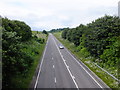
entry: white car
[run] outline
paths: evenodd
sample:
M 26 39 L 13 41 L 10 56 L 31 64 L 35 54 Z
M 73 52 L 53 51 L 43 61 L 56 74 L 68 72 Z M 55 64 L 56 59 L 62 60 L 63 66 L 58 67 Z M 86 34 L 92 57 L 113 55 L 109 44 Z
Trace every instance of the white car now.
M 64 46 L 62 45 L 59 46 L 60 49 L 64 49 Z

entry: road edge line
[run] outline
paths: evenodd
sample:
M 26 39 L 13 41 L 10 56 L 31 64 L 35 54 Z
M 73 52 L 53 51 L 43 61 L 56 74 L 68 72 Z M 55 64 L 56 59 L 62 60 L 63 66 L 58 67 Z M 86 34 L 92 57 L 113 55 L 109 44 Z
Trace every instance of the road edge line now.
M 105 86 L 107 86 L 107 88 L 111 88 L 107 85 L 92 71 L 83 62 L 81 62 L 82 64 L 80 64 L 80 62 L 70 52 L 67 48 L 65 48 L 67 52 L 70 54 L 79 65 L 82 66 L 83 69 L 86 71 L 86 73 L 89 72 L 84 68 L 84 66 L 87 67 L 90 70 L 92 74 L 94 74 L 94 76 L 96 76 L 101 81 L 104 83 Z M 98 84 L 99 87 L 101 87 L 103 89 L 103 88 L 94 77 L 92 77 L 90 73 L 88 74 Z M 55 38 L 56 40 L 61 43 L 59 40 L 56 39 L 56 37 Z M 82 64 L 84 64 L 82 65 Z M 83 66 L 83 65 L 85 65 Z M 100 86 L 99 85 L 100 85 Z
M 44 58 L 47 46 L 48 45 L 49 37 L 48 38 L 45 48 L 42 58 L 41 63 L 39 66 L 39 70 L 36 81 L 34 86 L 34 90 L 36 89 L 38 82 L 39 77 L 41 70 L 42 65 Z
M 58 48 L 58 47 L 54 39 L 53 37 L 53 39 L 55 44 L 58 50 L 63 61 L 70 75 L 77 89 L 79 90 L 79 88 L 76 82 L 73 78 L 73 76 L 70 71 L 71 70 L 68 70 L 68 69 L 65 62 L 64 61 L 64 59 L 59 49 Z

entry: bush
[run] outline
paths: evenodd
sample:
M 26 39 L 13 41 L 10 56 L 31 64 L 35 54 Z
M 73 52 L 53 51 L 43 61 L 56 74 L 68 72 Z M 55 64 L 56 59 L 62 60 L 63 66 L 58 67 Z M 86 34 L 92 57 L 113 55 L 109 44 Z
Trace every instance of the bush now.
M 86 57 L 88 57 L 90 54 L 85 47 L 81 49 L 80 52 L 82 54 Z
M 102 59 L 102 61 L 103 62 L 99 61 L 101 65 L 109 67 L 116 66 L 114 67 L 118 66 L 115 64 L 119 63 L 120 57 L 119 58 L 120 50 L 120 43 L 119 45 L 120 37 L 119 39 L 120 35 L 120 18 L 115 16 L 111 16 L 105 15 L 106 16 L 97 19 L 91 23 L 84 25 L 80 24 L 78 27 L 74 28 L 64 28 L 63 32 L 62 33 L 62 38 L 66 39 L 71 42 L 77 47 L 76 52 L 78 52 L 82 53 L 86 57 L 90 55 L 94 57 L 99 59 L 100 60 Z
M 15 20 L 10 20 L 6 18 L 2 18 L 2 26 L 6 31 L 11 32 L 16 32 L 16 36 L 18 36 L 22 38 L 20 39 L 21 41 L 25 41 L 29 40 L 32 36 L 31 28 L 26 24 L 24 22 Z
M 120 37 L 119 38 L 114 39 L 115 37 L 113 37 L 111 40 L 115 40 L 112 45 L 109 46 L 107 46 L 108 49 L 105 49 L 103 53 L 100 57 L 101 58 L 103 63 L 107 63 L 110 66 L 112 67 L 112 66 L 116 66 L 117 67 L 116 65 L 118 64 L 118 62 L 120 60 L 119 55 L 120 54 Z M 108 47 L 109 47 L 109 48 Z
M 34 56 L 39 54 L 39 50 L 38 48 L 42 42 L 43 43 L 44 43 L 44 39 L 39 39 L 36 37 L 32 38 L 32 35 L 30 27 L 23 22 L 14 20 L 16 21 L 8 20 L 7 18 L 3 18 L 2 33 L 2 62 L 3 76 L 2 81 L 3 88 L 7 88 L 14 87 L 15 83 L 16 82 L 12 82 L 13 78 L 18 75 L 25 77 L 27 73 L 31 67 L 33 63 L 35 58 L 33 58 Z

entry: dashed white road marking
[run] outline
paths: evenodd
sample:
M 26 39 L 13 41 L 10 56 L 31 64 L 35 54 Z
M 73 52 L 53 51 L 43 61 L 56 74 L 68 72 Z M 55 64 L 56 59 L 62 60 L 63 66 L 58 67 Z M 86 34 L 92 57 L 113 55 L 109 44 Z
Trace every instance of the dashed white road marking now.
M 54 80 L 56 84 L 56 76 L 54 79 Z
M 54 64 L 53 67 L 54 69 Z
M 74 59 L 76 58 L 72 56 L 74 55 L 71 55 L 71 53 L 67 51 L 69 53 L 73 58 L 84 70 L 91 78 L 95 81 L 100 88 L 103 88 L 96 80 L 87 70 L 82 66 L 84 65 L 82 65 L 77 61 L 79 60 Z
M 63 56 L 60 51 L 54 39 L 53 37 L 53 39 L 58 50 L 63 61 L 71 77 L 77 89 L 79 90 L 79 88 L 74 78 L 73 77 L 72 73 L 71 72 L 67 66 L 66 62 L 64 62 L 65 58 L 64 60 Z
M 96 80 L 87 70 L 83 67 L 84 66 L 77 61 L 79 60 L 75 60 L 77 59 L 66 49 L 66 50 L 69 54 L 70 55 L 71 55 L 76 62 L 80 65 L 89 76 L 95 81 L 100 88 L 103 88 Z M 57 40 L 56 37 L 55 39 Z

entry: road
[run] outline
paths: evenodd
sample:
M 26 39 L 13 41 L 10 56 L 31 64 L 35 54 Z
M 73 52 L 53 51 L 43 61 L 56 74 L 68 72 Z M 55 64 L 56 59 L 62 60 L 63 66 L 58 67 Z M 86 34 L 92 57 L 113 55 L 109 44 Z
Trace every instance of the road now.
M 40 67 L 35 84 L 34 88 L 67 88 L 77 88 L 75 89 L 82 88 L 80 89 L 88 88 L 92 88 L 96 89 L 100 88 L 104 89 L 109 88 L 106 84 L 84 65 L 79 59 L 79 61 L 66 49 L 68 48 L 60 49 L 59 50 L 59 45 L 61 44 L 51 33 L 48 38 L 48 39 L 44 52 L 41 62 Z

